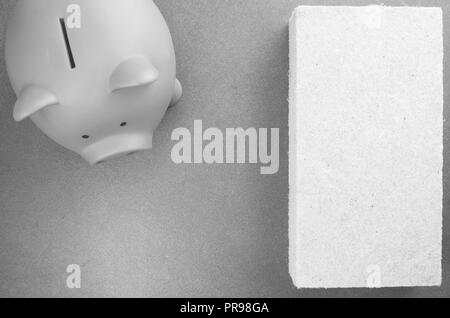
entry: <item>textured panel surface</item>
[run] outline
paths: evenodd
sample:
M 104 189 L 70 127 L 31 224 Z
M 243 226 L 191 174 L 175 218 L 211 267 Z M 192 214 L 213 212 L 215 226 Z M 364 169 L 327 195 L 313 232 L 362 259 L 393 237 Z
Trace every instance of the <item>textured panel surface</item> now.
M 435 286 L 441 284 L 443 129 L 443 58 L 442 11 L 438 8 L 402 8 L 371 6 L 367 7 L 298 7 L 291 21 L 291 106 L 290 118 L 291 188 L 291 274 L 298 287 L 346 288 L 351 287 Z
M 98 296 L 191 297 L 258 297 L 413 296 L 450 296 L 450 281 L 445 278 L 442 288 L 348 289 L 327 291 L 323 290 L 295 289 L 288 272 L 288 50 L 288 22 L 293 10 L 301 4 L 319 5 L 367 5 L 374 0 L 155 0 L 168 22 L 176 48 L 179 77 L 184 89 L 184 96 L 180 104 L 169 112 L 155 134 L 155 150 L 125 158 L 92 169 L 79 158 L 48 139 L 29 121 L 17 125 L 12 118 L 12 108 L 15 98 L 7 79 L 3 56 L 6 19 L 16 0 L 0 0 L 0 296 L 57 296 L 80 297 Z M 172 130 L 179 127 L 193 128 L 193 119 L 202 119 L 205 127 L 280 127 L 280 172 L 272 176 L 260 176 L 259 167 L 252 165 L 233 165 L 213 166 L 175 165 L 170 159 Z M 450 27 L 450 0 L 383 0 L 386 5 L 443 6 L 445 33 Z M 82 288 L 77 290 L 66 289 L 66 267 L 74 262 L 82 268 Z M 444 277 L 450 277 L 449 224 L 447 220 L 444 235 Z M 448 165 L 446 161 L 444 178 L 445 184 L 444 217 L 448 219 L 450 203 Z M 445 123 L 445 146 L 450 143 L 450 120 Z M 448 78 L 450 57 L 447 53 L 445 72 Z M 446 101 L 448 95 L 450 82 L 445 79 Z M 445 36 L 445 50 L 449 49 L 450 37 Z M 446 147 L 446 160 L 450 152 Z

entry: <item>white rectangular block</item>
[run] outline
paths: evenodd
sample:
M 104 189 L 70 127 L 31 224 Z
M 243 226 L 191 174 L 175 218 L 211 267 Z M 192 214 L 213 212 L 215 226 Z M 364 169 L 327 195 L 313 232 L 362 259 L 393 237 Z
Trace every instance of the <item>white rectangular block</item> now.
M 442 12 L 440 8 L 389 7 L 380 6 L 360 7 L 319 7 L 301 6 L 295 11 L 290 24 L 290 272 L 296 286 L 302 288 L 394 287 L 401 286 L 432 286 L 441 284 L 443 129 L 443 41 Z

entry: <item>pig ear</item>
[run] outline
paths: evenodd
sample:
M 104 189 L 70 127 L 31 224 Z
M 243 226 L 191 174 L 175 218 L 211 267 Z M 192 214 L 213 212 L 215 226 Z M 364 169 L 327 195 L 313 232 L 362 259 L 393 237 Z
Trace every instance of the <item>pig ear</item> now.
M 15 105 L 14 110 L 13 116 L 16 121 L 20 122 L 29 117 L 35 113 L 49 106 L 54 105 L 59 103 L 55 95 L 48 90 L 37 86 L 33 85 L 27 87 L 22 90 Z
M 120 89 L 136 87 L 148 85 L 156 81 L 159 77 L 159 72 L 153 64 L 146 58 L 141 56 L 129 58 L 119 64 L 112 73 L 109 79 L 109 89 L 111 93 Z

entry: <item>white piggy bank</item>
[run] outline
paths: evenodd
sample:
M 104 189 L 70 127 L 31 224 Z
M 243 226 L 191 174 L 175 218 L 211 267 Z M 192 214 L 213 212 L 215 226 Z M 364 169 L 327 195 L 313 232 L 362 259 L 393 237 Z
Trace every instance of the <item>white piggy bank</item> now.
M 181 97 L 181 86 L 176 77 L 176 60 L 170 32 L 162 15 L 152 0 L 19 0 L 9 20 L 6 41 L 6 64 L 11 83 L 18 97 L 14 110 L 14 119 L 20 121 L 29 118 L 48 136 L 61 145 L 79 154 L 92 165 L 118 156 L 152 148 L 152 137 L 154 131 L 160 123 L 169 106 L 175 104 Z

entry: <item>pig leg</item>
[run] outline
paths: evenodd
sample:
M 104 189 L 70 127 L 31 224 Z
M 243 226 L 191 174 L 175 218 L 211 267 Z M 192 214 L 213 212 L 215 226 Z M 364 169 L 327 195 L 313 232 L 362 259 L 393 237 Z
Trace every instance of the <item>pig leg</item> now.
M 178 79 L 175 80 L 174 94 L 171 101 L 170 106 L 171 107 L 175 106 L 180 100 L 182 96 L 183 93 L 182 86 Z

